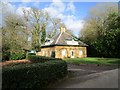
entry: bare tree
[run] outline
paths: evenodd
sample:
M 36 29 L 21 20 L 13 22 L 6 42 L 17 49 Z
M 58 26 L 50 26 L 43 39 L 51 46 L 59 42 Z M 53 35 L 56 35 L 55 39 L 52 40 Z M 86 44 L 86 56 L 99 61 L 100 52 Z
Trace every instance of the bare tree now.
M 43 25 L 45 29 L 46 28 L 48 21 L 49 16 L 48 13 L 42 10 L 34 9 L 36 8 L 31 8 L 30 12 L 30 16 L 29 20 L 32 27 L 33 27 L 31 32 L 32 34 L 32 49 L 36 49 L 34 50 L 39 51 L 41 46 L 41 41 L 42 33 L 42 29 Z M 44 36 L 45 38 L 47 37 L 45 36 Z
M 59 31 L 60 27 L 66 27 L 64 23 L 62 23 L 61 19 L 57 18 L 50 18 L 51 28 L 48 32 L 48 36 L 49 38 L 53 38 L 54 36 L 59 35 L 57 34 L 61 31 L 60 30 Z
M 5 21 L 5 25 L 2 29 L 2 47 L 3 53 L 6 52 L 4 53 L 9 53 L 10 55 L 14 54 L 18 52 L 22 53 L 23 52 L 24 54 L 24 50 L 26 46 L 25 44 L 27 43 L 27 38 L 26 31 L 24 29 L 24 25 L 25 25 L 23 21 L 21 20 L 19 16 L 15 14 L 14 15 L 12 14 L 8 14 L 10 15 L 6 16 Z
M 100 4 L 96 4 L 98 5 L 90 9 L 89 15 L 88 16 L 85 20 L 84 28 L 82 29 L 80 33 L 80 37 L 85 38 L 89 41 L 89 40 L 93 41 L 91 40 L 97 40 L 95 39 L 100 38 L 104 35 L 106 31 L 105 27 L 107 27 L 106 24 L 103 23 L 106 23 L 107 18 L 110 13 L 114 12 L 118 12 L 118 7 L 117 3 L 98 3 Z

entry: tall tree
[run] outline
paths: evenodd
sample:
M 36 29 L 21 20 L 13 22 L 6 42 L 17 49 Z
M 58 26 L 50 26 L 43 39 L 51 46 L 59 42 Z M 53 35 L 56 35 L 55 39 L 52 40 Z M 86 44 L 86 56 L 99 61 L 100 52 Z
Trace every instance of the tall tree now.
M 27 42 L 27 38 L 26 31 L 24 29 L 24 23 L 20 18 L 18 15 L 14 14 L 8 14 L 10 15 L 6 16 L 5 21 L 5 25 L 2 29 L 2 46 L 3 50 L 2 48 L 3 55 L 7 53 L 10 55 L 9 59 L 14 59 L 11 57 L 17 53 L 22 53 L 20 54 L 24 53 L 25 43 Z
M 44 23 L 41 28 L 41 44 L 44 45 L 45 44 L 46 36 L 46 27 Z
M 80 34 L 81 38 L 85 39 L 85 37 L 87 41 L 91 41 L 95 40 L 100 37 L 100 38 L 104 35 L 106 31 L 105 32 L 106 28 L 105 30 L 106 25 L 104 23 L 106 22 L 109 15 L 109 14 L 114 12 L 118 13 L 118 7 L 117 3 L 99 3 L 99 4 L 92 8 L 91 8 L 88 16 L 85 20 L 84 28 L 81 30 Z M 100 11 L 101 10 L 103 11 Z
M 28 38 L 28 42 L 26 44 L 27 47 L 26 48 L 27 50 L 31 49 L 31 44 L 29 40 L 31 33 L 30 32 L 30 28 L 31 30 L 29 23 L 29 14 L 30 12 L 25 10 L 23 7 L 23 17 L 25 24 L 24 28 L 26 31 L 27 36 Z
M 48 36 L 49 38 L 53 38 L 55 36 L 59 33 L 59 30 L 61 26 L 61 19 L 57 18 L 50 18 L 49 24 L 50 22 L 52 26 L 51 30 L 48 31 Z
M 33 25 L 32 34 L 32 49 L 36 49 L 34 50 L 39 51 L 41 46 L 41 35 L 42 30 L 43 26 L 44 28 L 46 27 L 41 25 L 46 25 L 49 17 L 48 13 L 42 10 L 34 9 L 36 8 L 31 8 L 30 12 L 30 16 L 29 20 L 30 20 L 32 27 Z M 45 28 L 44 30 L 46 30 Z
M 106 3 L 103 5 L 99 4 L 94 8 L 91 9 L 91 12 L 89 16 L 86 20 L 86 22 L 84 26 L 83 31 L 82 29 L 80 33 L 81 35 L 81 39 L 88 44 L 89 44 L 88 53 L 92 55 L 106 57 L 118 57 L 120 56 L 119 54 L 120 52 L 118 51 L 119 45 L 116 43 L 120 42 L 119 39 L 120 41 L 120 34 L 119 36 L 120 28 L 119 26 L 120 22 L 120 16 L 119 18 L 118 13 L 117 9 L 118 11 L 117 5 L 116 3 L 112 3 L 111 5 L 111 3 L 107 4 Z M 99 11 L 99 9 L 103 9 L 101 8 L 106 8 L 102 11 Z

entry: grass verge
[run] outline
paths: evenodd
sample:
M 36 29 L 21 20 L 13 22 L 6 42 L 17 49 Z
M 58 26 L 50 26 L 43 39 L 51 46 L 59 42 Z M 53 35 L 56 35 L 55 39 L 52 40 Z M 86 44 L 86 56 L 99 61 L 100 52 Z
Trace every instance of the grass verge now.
M 65 59 L 68 63 L 77 64 L 94 64 L 107 65 L 119 65 L 120 63 L 120 59 L 118 58 L 94 58 L 89 57 L 85 58 L 69 58 Z

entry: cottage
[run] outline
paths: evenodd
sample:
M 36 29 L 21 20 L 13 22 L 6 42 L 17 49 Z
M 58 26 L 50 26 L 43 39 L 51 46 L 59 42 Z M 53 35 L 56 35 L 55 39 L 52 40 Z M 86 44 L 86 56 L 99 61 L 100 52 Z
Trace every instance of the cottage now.
M 79 58 L 83 57 L 87 57 L 87 48 L 86 50 L 87 45 L 76 38 L 72 35 L 70 35 L 70 34 L 66 32 L 66 28 L 61 27 L 60 32 L 55 38 L 51 39 L 47 39 L 45 45 L 44 44 L 41 48 L 41 51 L 37 53 L 38 55 L 52 57 L 50 56 L 54 56 L 56 58 L 63 58 L 61 59 L 66 58 L 75 58 L 79 57 Z

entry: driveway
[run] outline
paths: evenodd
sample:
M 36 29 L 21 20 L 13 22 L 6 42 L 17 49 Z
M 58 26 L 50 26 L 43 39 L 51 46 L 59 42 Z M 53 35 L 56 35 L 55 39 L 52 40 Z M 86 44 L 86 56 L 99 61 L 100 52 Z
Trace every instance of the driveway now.
M 52 87 L 59 88 L 118 88 L 118 69 L 115 68 L 117 67 L 108 66 L 92 66 L 90 67 L 89 65 L 87 66 L 82 65 L 84 66 L 69 65 L 68 63 L 68 68 L 69 74 L 68 72 L 68 77 L 63 80 L 62 81 L 58 83 L 54 86 Z M 104 69 L 102 68 L 104 67 Z M 96 67 L 98 68 L 95 68 Z

